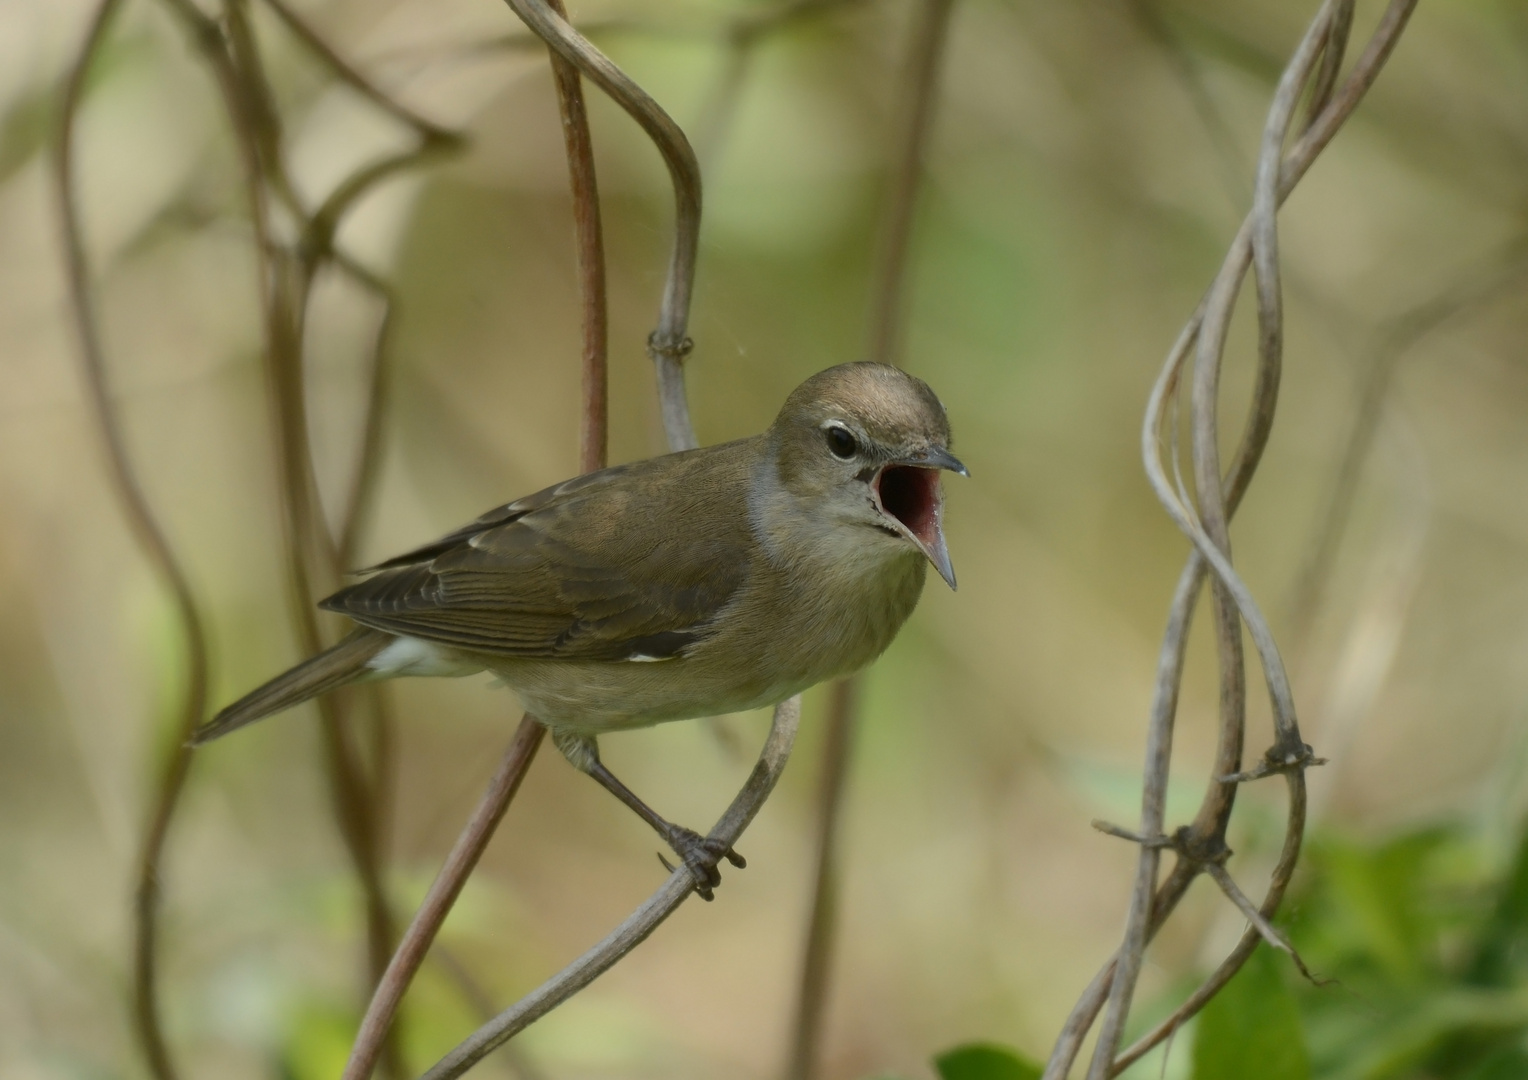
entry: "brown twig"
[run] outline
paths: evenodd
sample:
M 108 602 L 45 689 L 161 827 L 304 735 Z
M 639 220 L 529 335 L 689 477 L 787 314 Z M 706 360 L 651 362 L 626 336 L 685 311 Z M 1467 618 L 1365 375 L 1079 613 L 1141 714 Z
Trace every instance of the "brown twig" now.
M 696 890 L 689 869 L 679 866 L 657 891 L 611 934 L 537 989 L 484 1025 L 427 1072 L 421 1080 L 453 1080 L 520 1031 L 580 991 L 641 943 Z M 722 847 L 733 847 L 768 797 L 788 760 L 800 718 L 800 699 L 796 696 L 776 706 L 769 734 L 758 760 L 743 787 L 707 837 Z
M 1257 929 L 1249 929 L 1216 970 L 1178 1009 L 1120 1054 L 1115 1060 L 1112 1073 L 1117 1075 L 1162 1042 L 1169 1039 L 1213 997 L 1240 969 L 1255 948 L 1261 936 Z M 1302 843 L 1307 804 L 1303 773 L 1295 771 L 1286 775 L 1289 792 L 1288 824 L 1280 856 L 1270 876 L 1270 884 L 1259 912 L 1264 920 L 1271 920 L 1280 905 L 1297 863 Z M 1180 868 L 1191 867 L 1191 862 L 1180 862 Z
M 379 443 L 386 322 L 381 328 L 356 488 L 336 541 L 324 525 L 307 431 L 306 400 L 302 374 L 302 340 L 312 284 L 319 266 L 334 256 L 332 238 L 344 212 L 376 182 L 460 141 L 398 108 L 388 110 L 421 131 L 420 148 L 359 169 L 336 189 L 315 214 L 307 215 L 299 204 L 282 155 L 280 122 L 243 0 L 225 0 L 222 25 L 187 0 L 168 0 L 214 73 L 239 153 L 256 254 L 266 375 L 272 402 L 286 544 L 286 569 L 294 624 L 302 651 L 316 653 L 324 643 L 313 605 L 319 593 L 337 586 L 341 576 L 340 545 L 353 549 L 357 537 L 356 516 L 366 505 L 376 472 L 373 456 Z M 327 772 L 337 821 L 363 892 L 370 985 L 381 978 L 392 950 L 393 922 L 383 880 L 391 737 L 389 720 L 376 693 L 363 690 L 329 695 L 318 701 Z M 344 720 L 356 692 L 373 704 L 373 772 L 370 780 Z M 302 223 L 296 250 L 288 253 L 278 243 L 268 207 L 271 194 L 285 202 Z M 283 16 L 344 82 L 360 88 L 367 83 L 288 11 Z M 387 1049 L 389 1076 L 402 1072 L 393 1043 Z M 367 94 L 374 102 L 385 96 L 371 89 Z
M 582 363 L 583 407 L 580 418 L 580 458 L 582 471 L 595 471 L 607 463 L 608 430 L 608 326 L 603 235 L 590 129 L 578 68 L 552 50 L 550 63 L 556 83 L 570 175 L 570 186 L 575 220 L 576 262 L 580 288 L 583 334 Z M 548 0 L 558 19 L 566 18 L 561 0 Z
M 670 448 L 679 451 L 696 445 L 684 397 L 681 358 L 689 348 L 685 335 L 700 209 L 699 173 L 687 139 L 654 101 L 579 35 L 552 9 L 538 0 L 508 0 L 512 8 L 561 55 L 624 106 L 656 142 L 669 165 L 677 203 L 676 238 L 657 327 L 648 346 L 658 364 L 659 391 Z M 652 896 L 605 939 L 540 987 L 481 1028 L 428 1071 L 425 1080 L 440 1080 L 460 1076 L 490 1052 L 586 986 L 637 946 L 694 892 L 694 881 L 687 868 L 678 868 Z M 732 847 L 768 797 L 785 766 L 800 719 L 799 695 L 776 706 L 769 734 L 752 773 L 708 837 L 725 848 Z
M 295 247 L 289 319 L 295 323 L 291 335 L 300 366 L 288 375 L 299 383 L 278 397 L 293 416 L 301 412 L 300 354 L 315 281 L 322 266 L 331 261 L 383 298 L 384 310 L 375 345 L 354 486 L 335 537 L 329 536 L 319 509 L 316 479 L 305 488 L 308 504 L 302 514 L 321 534 L 309 548 L 327 592 L 353 563 L 364 519 L 380 473 L 381 431 L 388 379 L 386 352 L 396 301 L 390 288 L 334 248 L 334 236 L 346 212 L 377 184 L 394 175 L 460 149 L 465 141 L 395 105 L 387 111 L 415 127 L 421 137 L 418 146 L 362 167 L 341 182 L 306 220 Z M 337 815 L 362 886 L 367 926 L 368 990 L 374 992 L 388 969 L 394 946 L 394 920 L 383 880 L 391 805 L 393 720 L 380 686 L 350 688 L 319 702 L 327 765 Z M 290 11 L 282 10 L 283 19 L 349 84 L 360 88 L 374 102 L 390 101 L 349 67 Z M 359 697 L 366 703 L 372 745 L 370 779 L 344 725 L 345 706 Z M 382 1048 L 385 1075 L 398 1076 L 404 1072 L 396 1040 L 389 1035 Z M 301 453 L 308 478 L 314 476 L 311 451 L 304 438 L 297 447 L 283 439 L 286 455 Z M 316 594 L 311 590 L 298 601 L 310 619 Z M 275 187 L 282 192 L 295 189 L 285 176 Z M 289 483 L 295 466 L 288 461 Z
M 1304 826 L 1305 791 L 1303 769 L 1317 761 L 1300 739 L 1288 682 L 1266 622 L 1226 556 L 1225 527 L 1245 491 L 1270 431 L 1278 382 L 1281 323 L 1273 213 L 1356 106 L 1390 54 L 1414 6 L 1414 0 L 1393 0 L 1351 74 L 1284 156 L 1280 153 L 1299 93 L 1319 58 L 1344 46 L 1347 4 L 1330 1 L 1322 8 L 1281 82 L 1265 133 L 1252 212 L 1237 235 L 1214 286 L 1175 342 L 1148 405 L 1142 440 L 1148 475 L 1161 501 L 1196 547 L 1179 582 L 1163 644 L 1149 737 L 1141 838 L 1161 837 L 1165 774 L 1190 612 L 1207 567 L 1212 571 L 1233 618 L 1219 617 L 1223 677 L 1240 659 L 1227 647 L 1243 621 L 1259 652 L 1274 708 L 1277 741 L 1264 759 L 1263 772 L 1284 772 L 1291 791 L 1284 850 L 1261 909 L 1266 920 L 1276 910 L 1297 859 Z M 1089 985 L 1063 1027 L 1045 1071 L 1046 1080 L 1064 1078 L 1106 999 L 1110 1006 L 1088 1074 L 1096 1080 L 1116 1074 L 1126 1063 L 1114 1056 L 1144 947 L 1207 860 L 1182 857 L 1161 887 L 1154 884 L 1161 843 L 1143 843 L 1124 946 Z M 1229 476 L 1223 482 L 1215 456 L 1215 388 L 1229 310 L 1245 274 L 1255 261 L 1258 270 L 1260 366 L 1252 413 Z M 1234 797 L 1242 736 L 1239 703 L 1225 692 L 1235 681 L 1223 682 L 1221 738 L 1208 792 L 1194 823 L 1183 831 L 1182 850 L 1209 850 L 1221 845 Z M 1196 389 L 1195 466 L 1201 506 L 1196 514 L 1162 464 L 1161 446 L 1176 446 L 1176 436 L 1164 438 L 1161 424 L 1190 353 L 1197 345 L 1200 359 Z M 1190 1001 L 1178 1024 L 1204 1003 L 1251 953 L 1237 948 L 1213 978 L 1222 980 Z M 1138 1056 L 1151 1047 L 1139 1043 L 1128 1052 Z M 1164 1039 L 1176 1028 L 1160 1028 L 1154 1035 Z M 1329 59 L 1320 70 L 1340 66 L 1340 60 Z
M 450 910 L 509 805 L 546 731 L 529 713 L 522 720 L 500 768 L 405 933 L 370 1001 L 344 1072 L 344 1080 L 367 1080 L 377 1062 L 400 1002 Z M 608 326 L 603 243 L 591 138 L 577 69 L 553 53 L 551 59 L 556 83 L 569 164 L 582 313 L 580 456 L 581 471 L 594 471 L 605 465 L 608 439 Z
M 363 1080 L 370 1076 L 380 1056 L 399 1004 L 440 928 L 512 800 L 542 741 L 544 730 L 528 713 L 521 721 L 517 731 L 466 828 L 461 833 L 378 982 L 359 1029 L 341 1080 Z
M 692 449 L 698 445 L 692 425 L 683 380 L 683 360 L 692 347 L 687 331 L 698 243 L 701 208 L 701 179 L 698 164 L 688 139 L 665 111 L 642 89 L 543 0 L 506 0 L 510 7 L 550 47 L 613 98 L 648 134 L 664 159 L 672 181 L 675 200 L 675 236 L 656 328 L 648 340 L 648 350 L 657 368 L 660 405 L 670 450 Z
M 462 141 L 460 135 L 430 121 L 390 97 L 352 66 L 282 0 L 264 0 L 281 21 L 342 81 L 385 112 L 415 130 L 423 137 L 453 143 Z
M 905 288 L 909 250 L 927 143 L 934 114 L 941 63 L 954 0 L 924 0 L 917 10 L 899 83 L 903 90 L 893 125 L 896 140 L 891 165 L 891 181 L 883 212 L 879 259 L 872 295 L 866 359 L 883 364 L 897 363 L 901 330 L 905 322 Z M 830 707 L 818 809 L 817 860 L 787 1072 L 788 1080 L 811 1080 L 817 1075 L 824 1006 L 836 931 L 837 827 L 856 723 L 854 678 L 835 684 Z
M 110 393 L 77 200 L 74 128 L 89 74 L 119 8 L 121 0 L 101 0 L 67 76 L 60 105 L 55 162 L 55 175 L 71 304 L 88 398 L 105 453 L 107 470 L 129 526 L 154 573 L 171 598 L 186 653 L 186 674 L 179 720 L 159 762 L 150 811 L 136 865 L 134 907 L 133 1020 L 135 1033 L 155 1080 L 173 1080 L 178 1074 L 163 1033 L 158 996 L 158 957 L 161 862 L 173 816 L 188 777 L 192 753 L 186 744 L 205 713 L 208 684 L 208 650 L 201 614 L 187 578 L 151 508 L 130 463 L 124 432 Z
M 835 932 L 838 884 L 837 863 L 840 810 L 852 748 L 857 680 L 850 678 L 833 684 L 822 760 L 817 811 L 817 854 L 810 912 L 802 960 L 790 1054 L 785 1075 L 788 1080 L 812 1080 L 818 1073 L 819 1050 Z
M 247 26 L 242 0 L 225 0 L 224 11 L 230 34 L 223 39 L 215 23 L 187 2 L 173 4 L 196 29 L 202 52 L 215 71 L 240 152 L 258 270 L 266 378 L 273 407 L 274 435 L 282 500 L 289 604 L 301 653 L 316 654 L 325 644 L 314 606 L 319 595 L 339 585 L 340 571 L 336 546 L 323 523 L 308 432 L 307 405 L 302 373 L 302 331 L 311 276 L 311 261 L 288 255 L 279 247 L 270 217 L 267 190 L 290 193 L 280 151 L 279 119 L 270 101 L 261 61 Z M 317 701 L 325 760 L 335 817 L 362 889 L 369 985 L 380 979 L 392 949 L 393 921 L 383 882 L 381 831 L 373 807 L 373 789 L 345 724 L 349 694 L 326 695 Z M 395 1045 L 389 1047 L 389 1075 L 402 1073 Z
M 899 360 L 907 260 L 916 203 L 922 177 L 922 163 L 934 109 L 935 91 L 954 0 L 924 0 L 917 8 L 903 82 L 904 100 L 899 111 L 899 142 L 895 156 L 876 281 L 873 287 L 867 351 L 868 360 L 892 364 Z
M 1216 768 L 1217 777 L 1237 768 L 1245 728 L 1245 690 L 1241 640 L 1242 621 L 1258 647 L 1273 704 L 1279 744 L 1299 743 L 1293 701 L 1276 647 L 1254 599 L 1230 566 L 1227 510 L 1218 455 L 1218 379 L 1230 314 L 1249 262 L 1256 262 L 1259 282 L 1259 348 L 1261 377 L 1248 430 L 1263 437 L 1243 444 L 1253 448 L 1248 465 L 1254 469 L 1271 423 L 1280 363 L 1282 314 L 1277 279 L 1275 216 L 1281 149 L 1298 97 L 1329 36 L 1335 0 L 1328 0 L 1316 16 L 1280 81 L 1266 127 L 1252 211 L 1207 297 L 1196 333 L 1197 359 L 1194 387 L 1194 468 L 1199 497 L 1198 515 L 1183 501 L 1162 470 L 1158 451 L 1162 403 L 1173 394 L 1187 347 L 1165 369 L 1148 407 L 1142 442 L 1148 475 L 1163 504 L 1215 573 L 1216 634 L 1221 668 L 1220 759 L 1230 759 L 1232 768 Z M 1089 1069 L 1089 1080 L 1105 1080 L 1110 1076 L 1148 938 L 1160 851 L 1143 845 L 1125 936 L 1113 977 L 1108 1004 Z M 1162 833 L 1173 711 L 1155 710 L 1148 749 L 1141 832 L 1151 837 Z M 1225 805 L 1202 841 L 1221 846 L 1235 790 L 1217 779 L 1209 799 Z
M 1395 372 L 1411 350 L 1430 334 L 1452 320 L 1495 299 L 1528 274 L 1528 240 L 1518 239 L 1489 256 L 1463 280 L 1438 295 L 1393 319 L 1381 330 L 1360 367 L 1357 411 L 1343 440 L 1339 463 L 1307 548 L 1308 554 L 1298 574 L 1287 609 L 1290 639 L 1299 644 L 1307 643 L 1319 600 L 1325 592 L 1354 501 L 1361 474 L 1376 435 Z
M 1238 243 L 1224 264 L 1207 298 L 1196 337 L 1193 424 L 1194 468 L 1199 507 L 1197 517 L 1161 471 L 1158 453 L 1159 425 L 1150 405 L 1143 440 L 1148 473 L 1160 499 L 1214 571 L 1214 614 L 1221 675 L 1219 761 L 1232 766 L 1217 768 L 1217 775 L 1236 770 L 1245 736 L 1245 671 L 1241 637 L 1243 621 L 1258 647 L 1274 708 L 1278 743 L 1304 745 L 1299 739 L 1293 701 L 1275 644 L 1252 596 L 1230 567 L 1229 514 L 1223 487 L 1218 445 L 1218 386 L 1229 320 L 1248 263 Z M 1281 367 L 1282 301 L 1278 278 L 1276 218 L 1280 159 L 1298 98 L 1331 35 L 1336 0 L 1326 0 L 1282 76 L 1266 124 L 1247 232 L 1258 285 L 1260 376 L 1248 429 L 1248 474 L 1255 468 L 1271 426 Z M 1143 844 L 1126 931 L 1089 1072 L 1089 1080 L 1106 1080 L 1111 1074 L 1149 935 L 1160 850 Z M 1155 711 L 1148 746 L 1141 832 L 1149 837 L 1162 833 L 1171 750 L 1173 709 Z M 1199 843 L 1221 847 L 1234 796 L 1233 786 L 1214 780 L 1209 801 L 1223 804 L 1199 819 L 1210 827 Z M 1175 368 L 1152 398 L 1157 405 L 1175 389 Z

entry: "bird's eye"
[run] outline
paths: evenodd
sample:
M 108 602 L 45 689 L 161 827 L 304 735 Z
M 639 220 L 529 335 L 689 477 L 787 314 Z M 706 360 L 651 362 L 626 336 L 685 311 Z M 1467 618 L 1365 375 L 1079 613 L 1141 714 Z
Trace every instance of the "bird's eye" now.
M 858 450 L 858 444 L 853 434 L 844 427 L 836 424 L 826 428 L 825 435 L 830 450 L 836 457 L 846 460 L 852 458 Z

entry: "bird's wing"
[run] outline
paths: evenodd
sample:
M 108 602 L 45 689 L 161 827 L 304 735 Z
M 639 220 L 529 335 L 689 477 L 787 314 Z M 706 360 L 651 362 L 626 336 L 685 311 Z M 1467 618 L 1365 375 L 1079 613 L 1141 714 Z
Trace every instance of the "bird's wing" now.
M 512 657 L 593 660 L 668 659 L 707 635 L 714 618 L 739 590 L 747 574 L 747 453 L 730 444 L 590 474 L 497 509 L 434 543 L 379 565 L 371 576 L 333 595 L 320 605 L 372 627 L 482 653 Z

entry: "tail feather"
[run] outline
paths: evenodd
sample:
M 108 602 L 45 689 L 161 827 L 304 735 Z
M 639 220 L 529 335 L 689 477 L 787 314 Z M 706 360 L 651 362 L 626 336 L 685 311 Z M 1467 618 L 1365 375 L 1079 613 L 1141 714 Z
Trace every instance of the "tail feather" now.
M 306 660 L 254 690 L 225 708 L 194 734 L 190 745 L 201 745 L 255 721 L 277 713 L 342 686 L 368 673 L 366 664 L 394 640 L 394 636 L 362 626 L 332 647 Z

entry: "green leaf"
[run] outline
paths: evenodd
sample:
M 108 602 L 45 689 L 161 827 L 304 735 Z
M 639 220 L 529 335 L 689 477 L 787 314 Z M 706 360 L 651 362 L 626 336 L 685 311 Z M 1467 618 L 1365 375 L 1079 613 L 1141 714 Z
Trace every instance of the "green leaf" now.
M 1437 879 L 1431 868 L 1437 852 L 1452 838 L 1448 829 L 1434 828 L 1407 834 L 1374 848 L 1332 840 L 1323 846 L 1321 860 L 1352 945 L 1369 954 L 1393 980 L 1417 981 L 1425 975 L 1431 962 L 1430 944 L 1435 928 L 1430 924 L 1424 893 L 1429 883 Z
M 1468 1074 L 1466 1080 L 1519 1080 L 1528 1074 L 1528 1052 L 1518 1047 L 1509 1047 L 1491 1056 Z
M 1263 943 L 1259 945 L 1245 966 L 1203 1010 L 1196 1028 L 1193 1059 L 1194 1080 L 1223 1080 L 1232 1076 L 1242 1080 L 1308 1080 L 1312 1071 L 1295 999 L 1285 980 L 1281 957 Z
M 973 1043 L 954 1048 L 935 1057 L 934 1063 L 941 1080 L 1038 1080 L 1043 1070 L 1039 1065 L 1008 1048 L 993 1043 Z
M 1505 986 L 1510 984 L 1528 953 L 1528 829 L 1524 829 L 1514 861 L 1502 883 L 1493 915 L 1483 929 L 1469 975 L 1473 983 L 1489 986 Z

